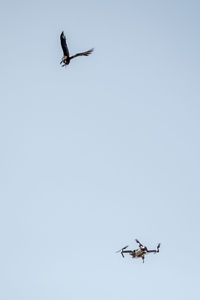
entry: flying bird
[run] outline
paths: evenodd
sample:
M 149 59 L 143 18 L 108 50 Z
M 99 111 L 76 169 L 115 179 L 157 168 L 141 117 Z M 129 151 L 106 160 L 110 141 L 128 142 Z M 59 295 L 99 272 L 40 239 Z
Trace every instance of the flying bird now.
M 71 60 L 72 59 L 79 56 L 86 56 L 90 55 L 93 51 L 94 50 L 93 48 L 89 50 L 84 52 L 78 53 L 72 56 L 69 55 L 69 52 L 66 41 L 66 38 L 63 31 L 62 32 L 60 36 L 61 45 L 63 52 L 64 55 L 60 63 L 61 65 L 62 63 L 62 67 L 63 67 L 69 64 Z

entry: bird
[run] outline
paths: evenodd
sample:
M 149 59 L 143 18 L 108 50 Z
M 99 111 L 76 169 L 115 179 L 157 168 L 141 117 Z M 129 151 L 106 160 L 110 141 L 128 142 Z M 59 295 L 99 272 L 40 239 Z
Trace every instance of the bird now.
M 86 56 L 90 55 L 93 51 L 94 50 L 93 48 L 89 50 L 84 52 L 78 53 L 72 56 L 69 55 L 69 52 L 66 41 L 66 38 L 64 34 L 64 32 L 63 30 L 60 36 L 61 45 L 63 52 L 64 55 L 60 63 L 61 65 L 62 63 L 62 67 L 63 67 L 69 64 L 71 60 L 72 59 L 79 56 Z

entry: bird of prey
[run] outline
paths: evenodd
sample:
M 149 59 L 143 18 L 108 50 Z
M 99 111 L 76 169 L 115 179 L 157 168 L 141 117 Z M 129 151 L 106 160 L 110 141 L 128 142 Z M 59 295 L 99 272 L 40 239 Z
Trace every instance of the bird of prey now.
M 64 55 L 60 63 L 61 65 L 62 63 L 62 67 L 63 67 L 69 64 L 71 60 L 72 59 L 79 56 L 86 56 L 90 55 L 93 51 L 94 50 L 93 48 L 89 50 L 84 52 L 78 53 L 72 56 L 69 55 L 69 52 L 66 41 L 66 38 L 63 31 L 62 32 L 60 36 L 61 45 L 63 52 Z

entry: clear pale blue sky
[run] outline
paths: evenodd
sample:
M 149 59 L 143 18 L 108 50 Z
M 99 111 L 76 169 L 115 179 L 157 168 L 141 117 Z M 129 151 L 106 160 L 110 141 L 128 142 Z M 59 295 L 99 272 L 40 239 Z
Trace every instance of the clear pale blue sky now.
M 199 197 L 200 147 L 199 135 L 200 123 L 199 113 L 200 109 L 200 56 L 200 2 L 190 0 L 98 1 L 8 1 L 1 3 L 0 18 L 1 45 L 0 68 L 1 77 L 0 126 L 1 145 L 0 149 L 1 169 L 0 173 L 0 239 L 0 300 L 47 300 L 81 299 L 85 300 L 172 299 L 200 299 L 199 281 L 200 277 Z M 123 260 L 115 251 L 128 244 L 132 248 L 136 247 L 135 237 L 152 249 L 161 241 L 161 253 L 146 257 L 145 263 L 127 257 Z M 59 38 L 62 29 L 65 33 L 71 54 L 95 47 L 95 52 L 87 58 L 77 58 L 66 68 L 61 68 L 59 64 L 62 54 Z

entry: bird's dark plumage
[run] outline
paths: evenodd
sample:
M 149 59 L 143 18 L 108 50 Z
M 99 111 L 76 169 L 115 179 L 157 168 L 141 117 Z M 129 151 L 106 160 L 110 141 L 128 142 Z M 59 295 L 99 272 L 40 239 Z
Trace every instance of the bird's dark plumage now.
M 63 66 L 65 66 L 69 64 L 71 59 L 72 59 L 79 56 L 86 56 L 90 55 L 93 51 L 94 50 L 93 48 L 89 50 L 84 52 L 78 53 L 70 57 L 69 54 L 69 52 L 66 41 L 66 38 L 63 31 L 62 32 L 60 36 L 61 45 L 63 52 L 64 55 L 61 62 L 59 63 L 61 64 L 63 63 L 62 67 Z
M 81 53 L 78 53 L 70 57 L 70 59 L 80 56 L 86 56 L 90 55 L 93 51 L 94 49 L 93 48 L 89 50 Z
M 61 45 L 64 55 L 65 56 L 69 57 L 69 52 L 66 41 L 66 38 L 63 31 L 60 36 Z

